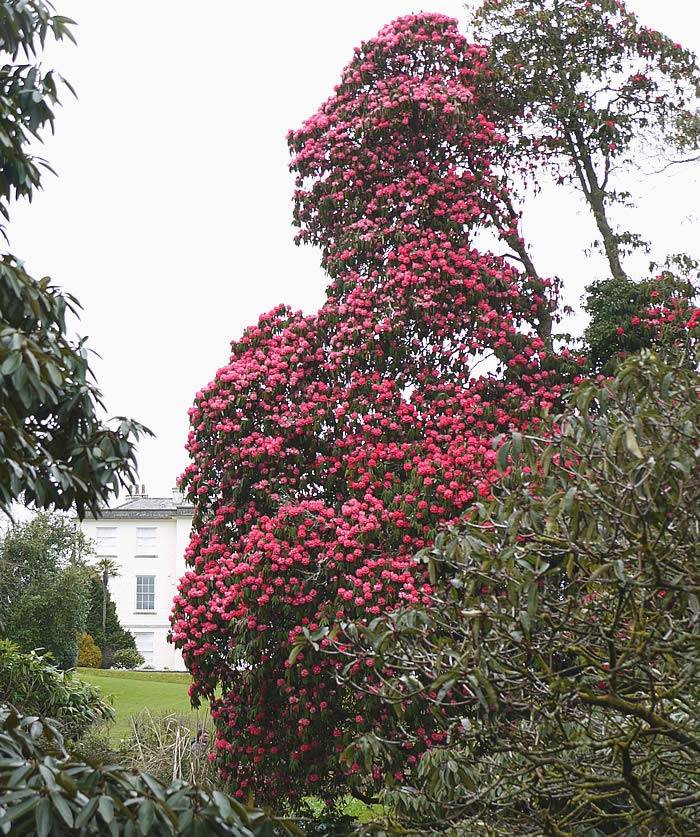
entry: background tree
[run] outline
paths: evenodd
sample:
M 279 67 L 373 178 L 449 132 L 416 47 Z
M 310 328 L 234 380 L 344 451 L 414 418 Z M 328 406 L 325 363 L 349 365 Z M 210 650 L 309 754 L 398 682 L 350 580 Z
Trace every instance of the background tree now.
M 102 667 L 109 668 L 114 654 L 118 649 L 135 649 L 135 641 L 133 635 L 121 626 L 117 615 L 116 608 L 108 587 L 105 586 L 104 569 L 100 573 L 98 564 L 98 572 L 90 572 L 88 591 L 89 607 L 86 619 L 85 629 L 94 639 L 102 653 Z
M 3 635 L 25 651 L 41 648 L 52 653 L 57 663 L 66 669 L 74 665 L 77 652 L 77 634 L 85 629 L 88 608 L 89 570 L 84 558 L 90 547 L 84 535 L 71 521 L 60 515 L 40 513 L 28 521 L 10 527 L 0 542 L 0 590 L 2 594 L 0 605 L 0 622 L 3 626 Z
M 62 292 L 47 279 L 34 280 L 15 256 L 6 253 L 0 259 L 0 510 L 8 511 L 13 501 L 65 510 L 75 507 L 81 517 L 86 507 L 94 511 L 120 486 L 135 482 L 135 440 L 147 430 L 137 423 L 120 417 L 115 429 L 108 428 L 99 416 L 102 406 L 101 395 L 91 375 L 85 341 L 67 336 L 66 315 L 77 314 L 79 306 L 75 298 Z M 11 199 L 30 198 L 41 185 L 42 170 L 49 166 L 30 151 L 47 127 L 52 128 L 61 80 L 55 73 L 43 69 L 40 59 L 47 38 L 72 40 L 70 19 L 54 14 L 51 5 L 41 0 L 9 0 L 0 7 L 0 51 L 4 60 L 0 76 L 0 212 L 7 220 Z
M 489 47 L 493 107 L 509 140 L 503 159 L 512 173 L 525 172 L 539 182 L 546 173 L 553 173 L 560 182 L 571 182 L 580 190 L 595 220 L 612 277 L 620 281 L 628 278 L 623 266 L 623 253 L 643 243 L 631 232 L 616 229 L 609 210 L 632 196 L 615 185 L 621 173 L 653 155 L 688 152 L 683 159 L 700 159 L 700 135 L 697 131 L 698 100 L 697 95 L 700 73 L 695 55 L 663 34 L 642 25 L 620 0 L 484 0 L 474 16 L 475 36 Z
M 651 247 L 632 231 L 620 228 L 614 217 L 615 205 L 630 205 L 635 197 L 627 189 L 642 169 L 700 161 L 699 101 L 700 70 L 695 55 L 663 34 L 646 27 L 618 0 L 483 0 L 474 16 L 475 37 L 489 46 L 489 78 L 483 82 L 491 91 L 493 113 L 508 142 L 500 147 L 499 159 L 511 184 L 512 202 L 522 210 L 515 185 L 524 179 L 539 187 L 548 177 L 559 183 L 573 183 L 593 215 L 610 274 L 587 288 L 585 308 L 592 319 L 583 343 L 594 370 L 611 369 L 622 355 L 672 339 L 670 324 L 691 308 L 698 292 L 696 260 L 685 256 L 671 258 L 650 278 L 629 275 L 624 257 L 635 249 Z M 659 333 L 660 320 L 665 325 L 663 338 Z
M 498 450 L 504 477 L 490 500 L 476 506 L 461 525 L 443 533 L 416 558 L 430 567 L 432 591 L 428 602 L 344 626 L 327 649 L 343 662 L 342 673 L 364 694 L 381 697 L 393 709 L 404 735 L 388 740 L 379 724 L 358 739 L 345 757 L 385 776 L 384 802 L 403 824 L 424 831 L 452 826 L 460 833 L 529 834 L 692 833 L 700 815 L 697 768 L 700 749 L 700 578 L 696 551 L 700 536 L 700 375 L 684 361 L 668 365 L 652 354 L 628 359 L 612 382 L 580 385 L 563 415 L 548 424 L 545 435 L 515 434 Z M 442 734 L 421 756 L 424 740 L 409 724 L 412 709 L 427 699 Z

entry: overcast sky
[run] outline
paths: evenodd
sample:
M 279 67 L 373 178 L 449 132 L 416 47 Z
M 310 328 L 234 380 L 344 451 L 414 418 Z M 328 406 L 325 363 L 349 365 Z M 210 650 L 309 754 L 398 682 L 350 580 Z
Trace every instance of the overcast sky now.
M 263 4 L 233 0 L 55 0 L 59 12 L 77 20 L 78 48 L 67 45 L 51 52 L 51 60 L 77 88 L 77 103 L 67 97 L 43 152 L 59 175 L 46 177 L 44 191 L 30 204 L 16 206 L 9 229 L 11 248 L 35 275 L 48 275 L 79 298 L 85 310 L 79 328 L 102 358 L 93 362 L 110 413 L 135 417 L 154 429 L 158 439 L 140 445 L 140 475 L 150 495 L 167 494 L 185 465 L 186 412 L 195 394 L 228 359 L 229 343 L 262 313 L 282 301 L 309 312 L 321 303 L 325 283 L 316 250 L 295 248 L 291 220 L 292 184 L 285 137 L 328 97 L 355 45 L 396 16 L 422 10 L 445 12 L 464 20 L 462 1 L 392 0 L 301 0 Z M 589 219 L 568 195 L 547 193 L 529 207 L 525 227 L 543 271 L 565 275 L 567 299 L 576 304 L 584 284 L 602 274 L 601 260 L 582 255 L 594 232 Z M 674 178 L 653 178 L 640 183 L 641 205 L 636 227 L 654 238 L 663 252 L 688 249 L 697 237 L 697 177 L 686 172 Z M 691 0 L 627 0 L 647 24 L 700 51 L 700 12 Z

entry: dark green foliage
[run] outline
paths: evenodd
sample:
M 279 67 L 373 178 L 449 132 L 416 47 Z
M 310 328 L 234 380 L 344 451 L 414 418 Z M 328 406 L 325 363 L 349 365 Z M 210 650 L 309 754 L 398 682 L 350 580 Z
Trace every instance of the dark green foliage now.
M 43 508 L 76 509 L 82 517 L 86 507 L 94 510 L 122 485 L 133 482 L 135 477 L 135 457 L 132 439 L 147 431 L 135 422 L 120 418 L 116 429 L 109 429 L 97 416 L 102 405 L 100 393 L 94 384 L 88 362 L 88 352 L 82 340 L 70 340 L 66 334 L 66 315 L 68 311 L 77 312 L 77 302 L 44 279 L 38 282 L 29 276 L 14 257 L 8 255 L 0 258 L 0 421 L 4 430 L 0 440 L 0 510 L 8 510 L 10 504 L 17 500 Z
M 369 733 L 346 757 L 383 773 L 386 783 L 382 802 L 406 824 L 422 829 L 455 827 L 455 832 L 515 835 L 692 834 L 700 820 L 700 566 L 700 374 L 685 358 L 670 366 L 649 352 L 623 363 L 613 381 L 580 385 L 564 414 L 549 425 L 547 437 L 515 434 L 500 447 L 497 462 L 505 475 L 492 500 L 478 505 L 461 528 L 448 531 L 417 558 L 430 566 L 432 607 L 404 609 L 366 623 L 345 625 L 334 646 L 344 664 L 341 672 L 359 688 L 379 692 L 404 726 L 405 740 L 388 741 Z M 407 769 L 406 747 L 420 755 L 422 741 L 408 715 L 418 708 L 445 737 Z M 409 772 L 395 779 L 397 767 Z
M 28 521 L 10 528 L 0 543 L 0 622 L 3 626 L 3 635 L 18 644 L 23 650 L 42 649 L 51 652 L 57 664 L 64 668 L 73 667 L 77 656 L 77 634 L 84 630 L 88 607 L 89 571 L 83 559 L 88 547 L 83 533 L 69 520 L 59 515 L 39 513 Z
M 694 284 L 687 279 L 679 279 L 670 271 L 664 271 L 655 278 L 636 282 L 626 279 L 608 279 L 595 282 L 587 287 L 584 308 L 591 318 L 584 334 L 585 353 L 594 372 L 612 373 L 620 360 L 643 349 L 671 347 L 679 337 L 689 317 L 689 306 L 696 295 Z M 650 320 L 665 319 L 672 314 L 674 319 L 660 327 L 650 324 Z M 649 311 L 663 311 L 663 317 L 650 315 Z M 697 276 L 697 264 L 692 264 L 693 271 Z
M 147 774 L 139 771 L 131 772 L 119 766 L 90 765 L 66 753 L 61 735 L 51 722 L 29 717 L 20 717 L 12 709 L 2 708 L 0 712 L 0 833 L 16 835 L 124 835 L 156 837 L 160 835 L 236 835 L 240 837 L 298 835 L 302 834 L 291 822 L 274 818 L 259 810 L 250 810 L 234 799 L 218 791 L 210 793 L 177 780 L 166 786 Z
M 52 71 L 44 71 L 38 62 L 48 37 L 60 42 L 65 38 L 75 41 L 70 28 L 75 22 L 54 13 L 51 4 L 40 0 L 9 0 L 0 6 L 0 50 L 3 54 L 4 65 L 0 74 L 0 203 L 0 212 L 7 219 L 9 201 L 20 197 L 32 197 L 33 191 L 41 186 L 41 167 L 49 168 L 46 161 L 28 154 L 27 147 L 40 137 L 40 132 L 47 125 L 53 129 L 55 107 L 59 104 L 58 85 L 67 83 Z
M 116 651 L 113 656 L 112 667 L 119 669 L 133 669 L 144 664 L 144 659 L 140 653 L 134 648 L 123 648 Z
M 61 671 L 46 658 L 33 652 L 22 653 L 11 643 L 0 639 L 0 704 L 11 704 L 24 714 L 39 714 L 52 717 L 59 724 L 65 738 L 78 739 L 92 724 L 113 719 L 114 714 L 110 705 L 103 700 L 98 688 L 82 681 L 74 673 Z
M 88 590 L 89 610 L 87 616 L 85 630 L 91 634 L 103 655 L 103 667 L 109 667 L 115 651 L 122 649 L 135 649 L 135 643 L 133 635 L 122 627 L 118 619 L 115 605 L 107 587 L 106 594 L 107 598 L 106 607 L 106 632 L 102 628 L 103 601 L 104 589 L 102 581 L 98 573 L 91 572 L 88 584 Z
M 0 253 L 0 488 L 0 510 L 8 511 L 12 501 L 65 510 L 75 507 L 81 517 L 87 507 L 93 511 L 119 487 L 135 481 L 135 440 L 147 430 L 137 423 L 120 417 L 116 429 L 109 429 L 98 416 L 102 403 L 88 363 L 88 353 L 83 340 L 69 338 L 66 333 L 66 314 L 78 312 L 79 304 L 45 278 L 38 281 L 27 274 L 17 257 Z M 39 59 L 47 38 L 72 38 L 69 19 L 54 14 L 51 5 L 41 0 L 7 0 L 0 4 L 0 51 L 3 63 L 0 73 L 0 214 L 9 219 L 9 203 L 13 198 L 30 197 L 41 184 L 41 168 L 47 165 L 28 150 L 47 125 L 52 126 L 58 95 L 57 77 L 43 70 Z

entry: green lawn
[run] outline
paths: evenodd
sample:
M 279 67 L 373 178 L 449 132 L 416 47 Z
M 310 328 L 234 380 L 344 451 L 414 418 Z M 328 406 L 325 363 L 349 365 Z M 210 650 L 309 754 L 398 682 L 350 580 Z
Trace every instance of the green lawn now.
M 192 715 L 193 724 L 197 724 L 199 716 L 204 720 L 208 717 L 208 708 L 204 705 L 198 710 L 192 710 L 189 702 L 188 689 L 191 679 L 190 674 L 174 672 L 122 671 L 79 668 L 78 674 L 82 679 L 99 687 L 105 697 L 112 697 L 116 719 L 110 730 L 111 737 L 116 740 L 125 736 L 130 728 L 130 718 L 148 709 L 154 716 L 173 712 Z
M 110 737 L 116 742 L 130 732 L 130 718 L 147 710 L 154 716 L 169 713 L 191 715 L 193 729 L 208 718 L 208 708 L 205 704 L 198 710 L 193 710 L 189 704 L 188 689 L 191 679 L 188 673 L 169 672 L 125 671 L 78 668 L 77 672 L 80 678 L 99 687 L 106 698 L 111 697 L 117 718 L 110 728 Z M 358 800 L 349 799 L 344 812 L 363 822 L 369 821 L 373 815 L 381 815 L 381 809 L 378 805 L 371 809 Z M 320 801 L 311 800 L 313 807 L 322 808 Z

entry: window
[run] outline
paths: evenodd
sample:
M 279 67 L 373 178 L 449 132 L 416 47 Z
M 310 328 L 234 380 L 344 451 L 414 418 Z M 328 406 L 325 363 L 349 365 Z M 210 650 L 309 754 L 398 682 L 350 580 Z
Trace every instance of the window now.
M 155 576 L 141 576 L 137 576 L 136 597 L 136 611 L 151 611 L 155 610 Z
M 97 527 L 96 532 L 97 548 L 99 553 L 109 552 L 113 553 L 117 545 L 117 527 Z
M 157 527 L 136 527 L 136 548 L 138 553 L 154 554 L 157 546 Z
M 135 632 L 134 635 L 135 643 L 137 651 L 144 657 L 144 666 L 153 666 L 154 648 L 154 632 Z

